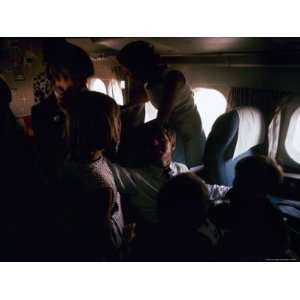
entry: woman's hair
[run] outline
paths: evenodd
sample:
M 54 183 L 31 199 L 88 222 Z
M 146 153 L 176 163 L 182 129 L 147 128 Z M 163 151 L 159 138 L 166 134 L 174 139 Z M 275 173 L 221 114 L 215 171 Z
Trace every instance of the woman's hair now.
M 85 82 L 89 77 L 93 76 L 94 72 L 94 67 L 92 62 L 90 58 L 86 52 L 82 49 L 72 44 L 65 42 L 55 42 L 52 46 L 48 46 L 48 49 L 46 53 L 47 71 L 50 78 L 56 76 L 56 74 L 62 74 L 67 72 L 71 78 L 77 80 Z
M 78 94 L 70 110 L 70 125 L 69 130 L 71 151 L 72 155 L 87 155 L 96 150 L 108 150 L 115 146 L 119 141 L 120 111 L 119 107 L 112 98 L 102 93 L 87 91 L 83 91 Z
M 136 41 L 128 44 L 123 48 L 117 56 L 117 58 L 120 64 L 125 66 L 131 69 L 137 69 L 161 64 L 160 56 L 155 50 L 154 46 L 148 42 L 142 41 Z
M 158 196 L 158 209 L 161 223 L 167 226 L 191 228 L 197 228 L 205 221 L 209 207 L 209 201 L 207 185 L 199 177 L 192 173 L 185 173 L 174 177 L 163 186 Z

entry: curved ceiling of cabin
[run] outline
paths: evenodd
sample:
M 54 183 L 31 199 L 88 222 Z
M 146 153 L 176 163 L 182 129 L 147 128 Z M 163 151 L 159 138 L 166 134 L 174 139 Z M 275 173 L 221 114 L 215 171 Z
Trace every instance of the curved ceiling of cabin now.
M 300 67 L 300 38 L 286 38 L 274 37 L 268 38 L 232 37 L 159 37 L 94 37 L 92 38 L 66 38 L 67 41 L 80 47 L 89 53 L 94 58 L 99 58 L 113 56 L 125 45 L 130 42 L 143 39 L 152 43 L 168 63 L 190 63 L 233 66 L 277 66 Z M 11 67 L 22 64 L 22 59 L 16 58 L 24 58 L 25 51 L 27 59 L 33 56 L 32 52 L 41 53 L 41 42 L 46 38 L 2 38 L 0 41 L 0 71 Z
M 130 38 L 132 37 L 118 38 L 100 37 L 98 38 L 67 38 L 68 41 L 81 47 L 91 53 L 102 53 L 107 55 L 116 53 L 125 45 L 130 42 L 142 39 L 151 42 L 161 54 L 167 56 L 184 56 L 210 54 L 232 54 L 236 53 L 240 54 L 273 52 L 271 53 L 288 52 L 296 52 L 300 51 L 300 38 L 259 38 L 237 37 L 197 37 L 187 38 L 165 37 Z

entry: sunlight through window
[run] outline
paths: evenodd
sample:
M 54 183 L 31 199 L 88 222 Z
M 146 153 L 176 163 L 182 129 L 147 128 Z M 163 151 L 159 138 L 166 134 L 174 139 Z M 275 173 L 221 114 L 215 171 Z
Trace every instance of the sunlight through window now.
M 193 90 L 194 94 L 195 103 L 201 117 L 203 129 L 207 137 L 208 136 L 214 123 L 219 116 L 225 112 L 227 104 L 226 98 L 218 91 L 214 89 L 202 88 L 197 88 Z
M 288 129 L 285 143 L 285 147 L 288 154 L 292 159 L 298 163 L 300 163 L 300 108 L 298 108 L 293 114 L 290 120 L 290 123 Z
M 101 79 L 97 78 L 94 78 L 90 79 L 90 80 L 88 84 L 88 89 L 92 91 L 100 92 L 106 94 L 107 94 L 107 90 L 105 85 L 103 81 Z
M 108 95 L 114 99 L 119 105 L 123 105 L 124 101 L 123 100 L 122 86 L 121 85 L 116 79 L 112 79 L 108 86 Z
M 158 110 L 156 109 L 150 101 L 149 101 L 145 103 L 145 118 L 144 123 L 150 122 L 152 120 L 156 119 L 157 117 Z

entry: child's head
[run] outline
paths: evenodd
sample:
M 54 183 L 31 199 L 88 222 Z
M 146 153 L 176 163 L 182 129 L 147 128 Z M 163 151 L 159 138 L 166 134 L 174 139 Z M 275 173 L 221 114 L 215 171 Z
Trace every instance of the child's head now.
M 262 156 L 252 156 L 243 159 L 237 163 L 236 168 L 236 174 L 234 182 L 234 189 L 238 192 L 246 195 L 255 196 L 265 196 L 274 192 L 278 187 L 282 181 L 283 177 L 281 168 L 275 161 L 268 157 Z
M 87 155 L 98 150 L 106 150 L 110 149 L 119 143 L 121 126 L 120 121 L 120 112 L 119 107 L 112 98 L 100 93 L 88 91 L 83 91 L 78 94 L 74 100 L 74 104 L 70 112 L 70 133 L 71 151 L 74 153 Z
M 68 96 L 72 91 L 76 90 L 80 90 L 81 88 L 86 86 L 87 79 L 94 74 L 94 69 L 93 64 L 91 60 L 86 52 L 80 48 L 74 45 L 64 42 L 66 43 L 59 43 L 52 50 L 51 57 L 50 54 L 47 63 L 47 68 L 49 75 L 52 80 L 54 84 L 55 93 L 58 99 L 62 100 Z
M 209 202 L 207 184 L 193 173 L 184 173 L 173 178 L 163 186 L 158 196 L 158 207 L 161 223 L 164 227 L 192 229 L 197 229 L 205 221 L 209 207 Z

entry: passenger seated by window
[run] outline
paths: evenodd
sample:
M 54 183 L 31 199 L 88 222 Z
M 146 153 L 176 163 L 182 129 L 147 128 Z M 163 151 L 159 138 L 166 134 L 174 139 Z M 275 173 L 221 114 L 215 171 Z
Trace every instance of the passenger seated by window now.
M 223 258 L 233 260 L 262 260 L 270 258 L 283 258 L 288 247 L 288 238 L 284 220 L 277 208 L 274 207 L 270 200 L 269 195 L 275 192 L 282 180 L 282 171 L 275 161 L 267 157 L 261 156 L 246 157 L 236 165 L 236 176 L 234 182 L 233 189 L 227 194 L 228 200 L 224 203 L 217 205 L 214 209 L 212 215 L 212 219 L 227 232 L 225 238 Z
M 67 152 L 66 131 L 66 115 L 73 98 L 76 93 L 82 90 L 86 89 L 87 78 L 93 75 L 94 71 L 93 65 L 87 53 L 78 47 L 68 43 L 61 43 L 52 48 L 52 53 L 48 54 L 49 58 L 47 62 L 47 67 L 50 78 L 54 84 L 54 93 L 46 99 L 32 108 L 32 125 L 45 175 L 46 179 L 53 181 L 57 176 L 58 167 L 61 165 Z
M 104 156 L 107 149 L 118 142 L 120 134 L 119 109 L 113 99 L 101 93 L 86 91 L 82 91 L 75 99 L 73 108 L 70 112 L 70 120 L 69 118 L 71 149 L 69 159 L 65 162 L 62 183 L 66 190 L 71 192 L 72 198 L 63 197 L 65 202 L 64 207 L 66 211 L 64 215 L 65 231 L 70 225 L 71 236 L 73 240 L 69 247 L 71 253 L 78 255 L 85 260 L 89 257 L 93 260 L 116 260 L 123 242 L 124 224 L 120 197 L 111 171 Z
M 119 191 L 126 197 L 126 204 L 132 208 L 132 213 L 137 222 L 150 225 L 154 225 L 158 223 L 157 206 L 157 195 L 160 188 L 165 183 L 171 178 L 182 173 L 189 172 L 188 167 L 181 163 L 175 162 L 171 159 L 176 147 L 176 136 L 175 131 L 168 127 L 157 126 L 156 122 L 149 122 L 141 129 L 137 138 L 135 156 L 139 156 L 140 168 L 126 168 L 114 163 L 109 164 L 114 175 L 115 181 Z M 224 186 L 208 185 L 209 197 L 212 200 L 222 199 L 230 188 Z
M 158 115 L 156 121 L 159 125 L 163 125 L 167 124 L 173 127 L 176 131 L 183 139 L 186 163 L 190 167 L 200 165 L 202 161 L 205 143 L 205 135 L 202 126 L 201 119 L 195 104 L 192 91 L 188 84 L 184 75 L 179 70 L 172 70 L 163 64 L 159 55 L 151 44 L 143 41 L 137 41 L 128 44 L 122 49 L 117 58 L 120 63 L 131 77 L 142 82 L 147 96 L 140 99 L 135 99 L 138 106 L 143 102 L 150 101 L 158 110 Z
M 218 244 L 221 237 L 218 229 L 208 218 L 208 213 L 211 202 L 209 201 L 207 185 L 197 176 L 191 173 L 187 173 L 176 176 L 163 186 L 158 196 L 158 208 L 160 220 L 159 230 L 157 231 L 156 242 L 153 253 L 158 256 L 153 259 L 161 261 L 205 261 L 214 259 L 214 252 Z

